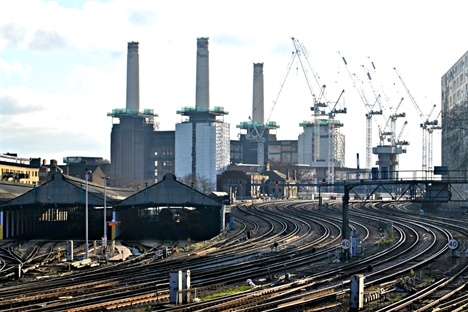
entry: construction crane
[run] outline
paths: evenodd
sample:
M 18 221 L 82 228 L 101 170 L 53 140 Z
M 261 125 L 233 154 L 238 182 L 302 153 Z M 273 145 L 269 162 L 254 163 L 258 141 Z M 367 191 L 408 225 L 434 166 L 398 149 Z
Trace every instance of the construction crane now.
M 441 126 L 437 125 L 430 125 L 427 127 L 428 135 L 428 141 L 427 139 L 428 145 L 428 171 L 432 176 L 433 168 L 433 134 L 434 130 L 441 130 L 442 128 Z M 439 111 L 439 112 L 435 119 L 433 120 L 437 121 L 441 113 L 441 111 Z
M 320 160 L 320 122 L 319 117 L 325 113 L 322 109 L 327 107 L 325 96 L 325 91 L 326 85 L 321 85 L 319 81 L 319 76 L 313 69 L 308 59 L 308 52 L 305 48 L 302 43 L 295 38 L 291 37 L 295 49 L 295 53 L 298 57 L 299 62 L 303 71 L 306 82 L 310 93 L 313 99 L 313 105 L 310 109 L 313 111 L 314 125 L 314 141 L 313 143 L 314 151 L 312 160 L 315 162 Z M 316 96 L 313 90 L 311 80 L 308 74 L 308 69 L 310 69 L 313 74 L 315 81 L 320 89 L 321 91 L 318 98 Z M 303 57 L 305 59 L 306 65 L 303 61 Z
M 325 96 L 325 91 L 326 85 L 321 84 L 319 80 L 320 78 L 311 65 L 309 61 L 309 54 L 306 48 L 300 41 L 293 37 L 292 38 L 293 44 L 306 80 L 310 92 L 313 98 L 314 102 L 313 108 L 311 107 L 314 113 L 314 148 L 313 161 L 318 161 L 320 157 L 320 121 L 319 117 L 323 116 L 326 112 L 320 109 L 328 108 L 328 144 L 329 142 L 327 161 L 328 183 L 333 184 L 334 182 L 334 164 L 336 157 L 335 144 L 334 139 L 336 134 L 335 130 L 337 126 L 334 119 L 336 114 L 342 113 L 346 113 L 346 108 L 336 108 L 344 92 L 344 89 L 339 95 L 338 100 L 332 104 L 328 103 Z M 317 85 L 321 90 L 318 100 L 313 91 L 311 80 L 308 75 L 309 69 L 313 74 L 313 76 Z
M 257 157 L 258 171 L 261 172 L 264 170 L 265 162 L 265 134 L 266 130 L 275 129 L 279 127 L 275 122 L 271 122 L 270 119 L 274 109 L 277 103 L 286 81 L 293 64 L 296 56 L 293 52 L 288 63 L 286 73 L 283 80 L 281 84 L 277 95 L 273 103 L 272 108 L 265 123 L 260 123 L 259 124 L 257 120 L 253 120 L 249 115 L 249 122 L 243 122 L 236 127 L 247 130 L 246 139 L 250 141 L 257 142 Z M 261 105 L 263 105 L 263 98 L 257 99 L 258 103 L 254 103 L 253 102 L 254 106 L 253 110 L 255 110 Z
M 331 109 L 328 114 L 328 131 L 329 135 L 328 158 L 328 173 L 329 177 L 327 182 L 334 185 L 335 178 L 334 180 L 335 174 L 335 167 L 334 163 L 336 159 L 337 152 L 335 148 L 335 143 L 334 139 L 337 135 L 335 129 L 341 125 L 335 125 L 335 118 L 336 114 L 344 113 L 342 114 L 348 113 L 346 108 L 341 109 L 337 109 L 337 105 L 345 91 L 343 88 L 338 98 Z
M 404 99 L 403 97 L 402 97 L 399 103 L 393 112 L 388 118 L 383 130 L 380 134 L 380 139 L 381 145 L 383 145 L 386 138 L 391 145 L 395 145 L 396 137 L 396 122 L 398 118 L 402 118 L 406 117 L 406 113 L 402 112 L 398 114 L 398 111 Z M 388 127 L 390 127 L 390 130 L 388 130 Z
M 327 104 L 321 101 L 325 91 L 326 85 L 323 85 L 318 99 L 318 101 L 314 94 L 313 97 L 313 107 L 311 107 L 312 112 L 313 110 L 314 126 L 314 138 L 313 147 L 314 145 L 313 161 L 319 161 L 320 157 L 320 135 L 315 135 L 320 133 L 320 121 L 319 117 L 323 115 L 325 113 L 322 109 L 327 107 Z
M 366 118 L 366 168 L 370 170 L 372 163 L 371 159 L 372 155 L 372 122 L 373 116 L 378 115 L 382 115 L 382 110 L 375 110 L 374 107 L 379 106 L 380 100 L 380 95 L 376 96 L 374 103 L 369 102 L 363 89 L 358 87 L 358 83 L 359 78 L 355 75 L 354 75 L 349 71 L 348 64 L 344 56 L 338 51 L 338 53 L 342 59 L 345 65 L 347 71 L 353 83 L 354 87 L 358 93 L 367 111 L 365 116 Z
M 400 131 L 398 136 L 396 138 L 394 142 L 394 145 L 397 146 L 405 146 L 409 145 L 409 142 L 405 140 L 406 141 L 402 141 L 401 138 L 402 135 L 406 126 L 408 123 L 408 121 L 405 121 Z
M 438 122 L 437 118 L 433 120 L 429 120 L 436 106 L 434 103 L 429 114 L 425 117 L 419 106 L 395 66 L 394 69 L 400 81 L 411 100 L 411 101 L 417 112 L 421 120 L 420 126 L 422 130 L 422 171 L 425 178 L 427 178 L 428 169 L 432 171 L 432 142 L 429 145 L 428 141 L 428 137 L 430 137 L 434 129 L 433 126 L 437 126 Z M 428 167 L 428 158 L 431 162 L 431 168 Z M 429 152 L 431 155 L 428 156 Z

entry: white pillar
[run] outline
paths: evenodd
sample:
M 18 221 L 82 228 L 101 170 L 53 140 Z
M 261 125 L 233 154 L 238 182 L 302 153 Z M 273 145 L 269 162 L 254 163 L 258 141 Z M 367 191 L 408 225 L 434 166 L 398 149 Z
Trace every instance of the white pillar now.
M 139 65 L 138 42 L 128 42 L 127 67 L 127 83 L 126 106 L 127 110 L 131 112 L 139 112 Z
M 263 63 L 254 63 L 253 84 L 253 91 L 252 114 L 252 121 L 262 124 L 264 123 L 264 90 L 263 67 Z
M 197 110 L 207 111 L 210 105 L 209 100 L 209 59 L 208 42 L 208 38 L 197 38 L 197 42 L 196 77 L 196 106 Z

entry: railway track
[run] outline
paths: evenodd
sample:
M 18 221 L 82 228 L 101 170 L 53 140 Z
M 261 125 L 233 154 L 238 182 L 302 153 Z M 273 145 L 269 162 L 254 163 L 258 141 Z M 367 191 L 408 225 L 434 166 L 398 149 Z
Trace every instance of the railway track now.
M 366 304 L 374 307 L 385 304 L 384 299 L 400 295 L 391 287 L 403 279 L 412 271 L 422 270 L 447 254 L 447 239 L 464 235 L 462 224 L 449 228 L 446 220 L 418 220 L 406 217 L 412 212 L 395 204 L 393 208 L 376 205 L 354 205 L 350 211 L 350 227 L 362 233 L 362 242 L 368 246 L 365 252 L 357 257 L 341 262 L 330 262 L 330 253 L 337 255 L 341 238 L 341 218 L 338 204 L 325 213 L 312 202 L 301 201 L 291 202 L 282 201 L 250 205 L 243 205 L 232 209 L 236 219 L 236 230 L 225 233 L 196 249 L 179 252 L 165 259 L 156 259 L 155 252 L 164 245 L 138 245 L 141 254 L 123 262 L 46 279 L 47 281 L 29 281 L 14 285 L 3 284 L 0 305 L 1 311 L 91 311 L 128 309 L 151 306 L 154 310 L 169 311 L 216 311 L 220 310 L 253 311 L 300 311 L 310 306 L 336 311 L 349 310 L 349 278 L 355 274 L 365 274 Z M 169 302 L 168 273 L 175 270 L 191 270 L 192 298 L 202 298 L 200 302 L 195 302 L 178 305 Z M 249 278 L 253 285 L 249 290 L 216 299 L 203 300 L 203 296 L 223 289 L 245 284 Z M 380 236 L 377 225 L 385 222 L 392 222 L 394 239 L 386 244 L 379 244 Z M 463 279 L 465 275 L 461 269 L 455 269 L 459 274 L 448 277 L 434 293 L 439 293 Z M 419 297 L 409 300 L 408 306 L 414 307 L 414 303 L 430 300 Z M 463 292 L 462 288 L 450 297 L 452 301 Z M 32 258 L 40 259 L 47 251 L 41 251 Z M 448 297 L 438 302 L 440 306 L 451 301 Z M 383 294 L 373 299 L 375 292 Z M 432 279 L 430 284 L 435 284 L 438 280 Z

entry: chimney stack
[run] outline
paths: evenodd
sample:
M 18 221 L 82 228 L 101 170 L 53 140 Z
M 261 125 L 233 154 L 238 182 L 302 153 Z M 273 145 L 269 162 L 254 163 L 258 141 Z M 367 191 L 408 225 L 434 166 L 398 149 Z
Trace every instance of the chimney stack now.
M 127 88 L 126 109 L 133 113 L 139 111 L 139 65 L 138 42 L 128 42 L 127 69 Z
M 197 111 L 209 111 L 209 61 L 208 42 L 208 38 L 197 38 L 197 45 L 196 84 L 196 107 Z
M 264 121 L 264 93 L 263 70 L 263 63 L 254 63 L 253 84 L 253 92 L 252 115 L 252 120 L 263 125 Z

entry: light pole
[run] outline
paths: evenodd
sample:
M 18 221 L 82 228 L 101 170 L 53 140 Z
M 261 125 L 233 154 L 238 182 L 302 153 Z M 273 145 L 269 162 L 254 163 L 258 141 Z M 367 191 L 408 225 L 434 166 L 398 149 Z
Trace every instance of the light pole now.
M 86 183 L 85 202 L 85 259 L 88 259 L 89 255 L 88 235 L 88 185 L 89 175 L 93 173 L 92 172 L 87 170 L 85 176 Z
M 107 247 L 107 231 L 106 212 L 106 205 L 107 191 L 106 193 L 107 185 L 107 180 L 111 179 L 110 178 L 110 177 L 105 176 L 101 178 L 104 179 L 104 205 L 103 209 L 104 221 L 104 232 L 102 241 L 103 253 Z

